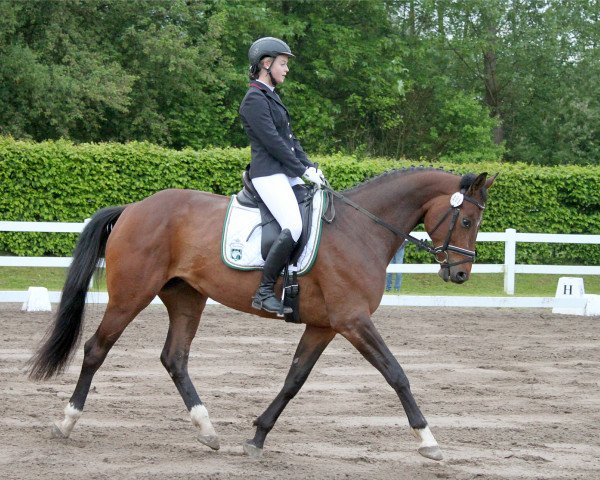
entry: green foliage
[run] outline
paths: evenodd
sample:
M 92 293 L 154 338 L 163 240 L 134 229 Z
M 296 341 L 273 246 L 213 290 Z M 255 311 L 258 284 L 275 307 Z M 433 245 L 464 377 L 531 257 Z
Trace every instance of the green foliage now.
M 220 47 L 223 30 L 218 15 L 210 15 L 210 2 L 175 0 L 149 2 L 144 0 L 51 0 L 43 2 L 23 2 L 16 0 L 3 0 L 0 4 L 0 17 L 7 16 L 10 21 L 0 25 L 0 39 L 3 35 L 8 41 L 0 46 L 0 133 L 38 140 L 65 138 L 77 141 L 144 140 L 177 148 L 227 144 L 226 136 L 238 115 L 224 107 L 224 101 L 232 75 L 230 59 L 222 55 Z
M 126 111 L 131 102 L 129 96 L 135 79 L 112 57 L 110 49 L 104 48 L 101 30 L 96 28 L 103 18 L 97 2 L 76 2 L 72 0 L 61 2 L 22 2 L 5 0 L 0 5 L 0 16 L 8 15 L 10 19 L 10 30 L 6 27 L 0 34 L 8 41 L 0 43 L 0 132 L 18 137 L 39 139 L 64 137 L 74 137 L 81 140 L 96 139 L 101 134 L 105 119 L 115 113 Z
M 188 188 L 229 195 L 241 189 L 241 173 L 250 159 L 249 149 L 170 150 L 146 142 L 90 144 L 75 145 L 65 140 L 43 142 L 17 141 L 9 137 L 0 137 L 0 220 L 33 221 L 81 222 L 102 207 L 135 202 L 166 188 Z M 456 163 L 445 162 L 444 167 L 461 173 L 485 171 L 499 175 L 491 189 L 482 231 L 504 231 L 507 227 L 522 232 L 600 234 L 600 168 L 573 166 L 544 167 L 492 162 Z M 353 155 L 313 156 L 337 191 L 347 189 L 388 170 L 405 168 L 411 165 L 409 161 L 378 158 L 359 159 Z M 70 255 L 77 235 L 36 233 L 0 233 L 0 250 L 19 255 Z M 517 258 L 519 263 L 535 263 L 600 264 L 600 252 L 597 246 L 539 244 L 519 244 Z M 479 263 L 502 263 L 504 245 L 485 242 L 478 245 Z M 411 245 L 406 254 L 409 261 L 432 261 L 427 254 L 415 251 Z
M 505 142 L 507 160 L 541 164 L 600 164 L 599 131 L 595 126 L 600 112 L 598 76 L 600 72 L 598 43 L 600 39 L 598 25 L 600 12 L 597 0 L 583 0 L 576 2 L 541 2 L 537 0 L 473 0 L 458 2 L 408 0 L 399 2 L 398 23 L 414 46 L 404 62 L 416 84 L 416 104 L 422 106 L 428 94 L 443 97 L 453 96 L 456 91 L 475 94 L 498 123 L 492 130 L 496 143 Z M 429 113 L 434 128 L 439 129 L 437 116 L 443 110 L 435 108 Z
M 322 0 L 228 0 L 49 0 L 42 2 L 0 0 L 0 134 L 39 141 L 64 138 L 77 142 L 146 141 L 176 149 L 242 146 L 248 145 L 236 112 L 246 90 L 247 54 L 249 45 L 259 36 L 277 36 L 287 40 L 295 54 L 287 81 L 278 88 L 292 114 L 295 132 L 309 153 L 331 153 L 339 151 L 371 155 L 439 158 L 451 155 L 464 146 L 470 154 L 488 158 L 492 145 L 488 110 L 475 96 L 473 87 L 463 93 L 447 82 L 433 83 L 441 67 L 406 35 L 398 16 L 404 2 L 392 1 Z M 411 62 L 414 51 L 421 54 L 421 62 Z M 500 148 L 490 153 L 496 159 L 502 153 Z M 433 77 L 420 77 L 427 70 Z
M 188 188 L 227 194 L 239 189 L 240 173 L 249 161 L 248 150 L 214 149 L 206 151 L 185 150 L 181 151 L 170 150 L 143 142 L 74 145 L 64 140 L 38 143 L 14 140 L 8 137 L 0 137 L 0 183 L 3 194 L 0 198 L 0 217 L 4 220 L 80 222 L 102 207 L 125 204 L 140 200 L 160 190 L 170 188 Z M 37 233 L 28 234 L 6 233 L 0 237 L 0 251 L 7 251 L 20 255 L 65 255 L 72 251 L 75 236 Z
M 443 0 L 50 0 L 40 1 L 0 0 L 0 134 L 39 141 L 64 138 L 75 142 L 146 141 L 172 148 L 242 147 L 248 145 L 236 112 L 246 89 L 247 47 L 261 35 L 285 38 L 295 53 L 286 82 L 277 88 L 291 112 L 296 133 L 309 153 L 330 154 L 337 152 L 366 156 L 426 158 L 433 162 L 464 162 L 496 159 L 537 164 L 600 164 L 600 65 L 598 0 L 541 2 L 537 0 L 471 0 L 453 3 Z

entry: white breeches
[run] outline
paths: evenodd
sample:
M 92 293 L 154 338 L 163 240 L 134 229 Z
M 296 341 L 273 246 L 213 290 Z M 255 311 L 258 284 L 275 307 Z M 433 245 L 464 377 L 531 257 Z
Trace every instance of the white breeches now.
M 289 177 L 282 173 L 252 179 L 252 183 L 258 193 L 280 226 L 282 230 L 289 229 L 294 241 L 298 241 L 302 232 L 302 222 L 300 212 L 296 198 L 291 186 L 304 183 L 302 179 L 298 177 Z

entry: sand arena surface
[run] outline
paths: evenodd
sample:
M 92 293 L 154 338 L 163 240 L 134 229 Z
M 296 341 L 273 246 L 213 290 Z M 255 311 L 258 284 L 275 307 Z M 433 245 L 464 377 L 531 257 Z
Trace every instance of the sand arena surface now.
M 550 310 L 400 308 L 382 306 L 374 316 L 375 323 L 409 376 L 413 391 L 446 457 L 440 463 L 421 458 L 398 399 L 379 373 L 342 338 L 336 338 L 322 356 L 302 390 L 284 412 L 267 439 L 263 458 L 255 461 L 242 454 L 242 443 L 254 435 L 253 418 L 262 413 L 281 387 L 303 326 L 263 319 L 217 306 L 207 306 L 190 358 L 190 373 L 220 436 L 221 450 L 215 453 L 195 440 L 197 433 L 179 395 L 159 359 L 167 328 L 166 310 L 161 306 L 150 306 L 127 329 L 96 376 L 82 417 L 68 440 L 50 439 L 50 423 L 59 419 L 75 385 L 82 359 L 82 345 L 65 375 L 44 383 L 29 382 L 22 368 L 52 318 L 50 313 L 21 313 L 17 304 L 0 305 L 2 332 L 0 344 L 1 410 L 0 478 L 5 479 L 286 479 L 374 478 L 389 479 L 600 479 L 600 318 L 551 315 Z M 90 305 L 83 339 L 89 338 L 99 322 L 105 306 Z

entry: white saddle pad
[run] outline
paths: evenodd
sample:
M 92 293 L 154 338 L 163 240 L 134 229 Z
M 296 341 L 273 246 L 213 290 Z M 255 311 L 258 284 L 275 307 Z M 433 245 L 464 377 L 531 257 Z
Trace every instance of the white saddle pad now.
M 264 264 L 261 253 L 261 239 L 262 227 L 254 228 L 262 222 L 258 208 L 245 207 L 239 204 L 235 195 L 232 196 L 224 222 L 221 250 L 222 261 L 229 267 L 240 270 L 260 270 Z M 324 192 L 317 192 L 313 199 L 312 221 L 310 234 L 308 242 L 297 262 L 298 276 L 308 272 L 315 261 L 322 231 L 322 213 L 324 202 Z

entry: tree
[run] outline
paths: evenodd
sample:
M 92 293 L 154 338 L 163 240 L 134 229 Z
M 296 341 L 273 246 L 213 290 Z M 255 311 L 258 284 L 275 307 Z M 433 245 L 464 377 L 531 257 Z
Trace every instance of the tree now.
M 95 32 L 92 23 L 100 21 L 96 14 L 95 2 L 66 1 L 41 3 L 3 0 L 0 4 L 0 16 L 5 20 L 0 24 L 2 41 L 0 51 L 0 132 L 18 137 L 27 137 L 39 140 L 47 138 L 72 137 L 82 140 L 91 140 L 96 138 L 106 117 L 126 110 L 130 102 L 129 96 L 134 80 L 112 56 L 110 51 L 99 47 L 99 37 L 83 32 Z
M 439 159 L 494 159 L 504 154 L 504 160 L 544 163 L 600 163 L 597 120 L 600 116 L 599 93 L 599 0 L 371 0 L 49 0 L 42 2 L 0 0 L 0 133 L 39 140 L 63 137 L 79 142 L 146 140 L 173 148 L 248 145 L 238 117 L 238 107 L 247 87 L 247 47 L 260 36 L 276 36 L 288 41 L 296 55 L 286 82 L 279 89 L 295 121 L 294 128 L 309 153 L 343 151 L 366 155 Z

